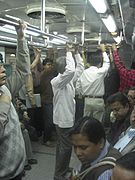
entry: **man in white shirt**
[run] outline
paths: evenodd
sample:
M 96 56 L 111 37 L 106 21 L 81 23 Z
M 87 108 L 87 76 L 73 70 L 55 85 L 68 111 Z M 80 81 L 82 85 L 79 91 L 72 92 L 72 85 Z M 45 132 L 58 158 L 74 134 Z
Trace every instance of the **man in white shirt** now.
M 53 97 L 53 121 L 56 127 L 56 131 L 58 136 L 58 140 L 56 150 L 56 161 L 54 179 L 57 180 L 65 180 L 69 169 L 69 164 L 71 155 L 72 147 L 71 143 L 68 136 L 68 132 L 70 128 L 74 125 L 75 113 L 75 99 L 74 101 L 75 94 L 75 90 L 74 86 L 76 82 L 76 81 L 81 74 L 84 68 L 83 61 L 78 51 L 75 52 L 76 68 L 75 67 L 75 62 L 72 56 L 72 47 L 68 46 L 67 47 L 67 51 L 66 56 L 56 59 L 56 68 L 59 74 L 54 78 L 51 81 L 54 96 Z
M 104 92 L 104 79 L 110 66 L 110 62 L 108 57 L 105 51 L 105 47 L 102 43 L 102 45 L 100 45 L 101 49 L 101 51 L 98 50 L 98 51 L 91 53 L 90 62 L 91 66 L 83 72 L 81 76 L 77 82 L 76 87 L 77 91 L 85 97 L 84 110 L 84 116 L 94 115 L 93 116 L 93 117 L 101 121 L 102 121 L 103 116 L 104 112 L 104 102 L 103 98 Z M 101 56 L 101 52 L 102 51 L 103 60 L 103 64 L 101 67 L 101 62 L 102 58 Z

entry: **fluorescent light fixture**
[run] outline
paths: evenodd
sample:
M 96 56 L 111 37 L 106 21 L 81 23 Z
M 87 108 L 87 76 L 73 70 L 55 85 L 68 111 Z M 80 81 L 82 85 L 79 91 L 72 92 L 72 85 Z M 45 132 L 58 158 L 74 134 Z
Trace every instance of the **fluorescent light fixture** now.
M 54 44 L 66 44 L 66 41 L 61 40 L 56 38 L 53 38 L 50 42 Z
M 106 0 L 89 0 L 91 4 L 97 12 L 98 13 L 105 13 L 107 10 L 107 4 Z
M 106 18 L 101 18 L 109 32 L 115 32 L 117 28 L 113 17 L 110 15 Z

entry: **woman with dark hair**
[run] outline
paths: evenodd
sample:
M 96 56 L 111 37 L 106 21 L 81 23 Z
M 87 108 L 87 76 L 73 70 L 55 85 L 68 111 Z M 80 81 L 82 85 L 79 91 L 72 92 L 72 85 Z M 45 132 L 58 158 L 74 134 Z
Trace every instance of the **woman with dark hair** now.
M 71 140 L 74 147 L 75 154 L 76 154 L 78 158 L 81 162 L 81 168 L 80 168 L 78 177 L 81 177 L 81 179 L 86 180 L 90 179 L 95 180 L 109 180 L 111 175 L 113 166 L 115 163 L 115 161 L 120 155 L 116 149 L 110 147 L 110 145 L 106 139 L 105 131 L 103 127 L 102 123 L 92 117 L 84 117 L 78 121 L 71 130 L 70 133 Z M 106 156 L 108 160 L 107 162 L 106 160 Z M 111 162 L 113 158 L 114 162 Z M 100 162 L 102 161 L 103 163 Z

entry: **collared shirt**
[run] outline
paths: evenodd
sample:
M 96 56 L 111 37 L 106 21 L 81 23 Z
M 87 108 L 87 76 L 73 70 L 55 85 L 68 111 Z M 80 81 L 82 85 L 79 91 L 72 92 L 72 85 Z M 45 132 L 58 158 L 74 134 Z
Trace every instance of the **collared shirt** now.
M 109 147 L 110 147 L 110 145 L 107 140 L 106 143 L 104 147 L 104 148 L 101 153 L 97 159 L 97 160 L 92 163 L 93 165 L 100 161 L 101 160 L 107 155 Z M 112 174 L 112 170 L 110 169 L 105 171 L 98 177 L 98 180 L 110 180 L 110 178 Z
M 126 69 L 121 60 L 117 50 L 113 52 L 114 61 L 117 68 L 119 72 L 120 78 L 120 85 L 119 90 L 121 91 L 125 90 L 125 89 L 130 87 L 135 86 L 135 69 L 131 69 L 131 70 Z
M 62 74 L 60 74 L 51 80 L 52 87 L 54 96 L 53 97 L 53 120 L 54 124 L 55 124 L 62 128 L 68 128 L 72 127 L 74 123 L 75 113 L 75 99 L 74 101 L 75 94 L 75 90 L 74 86 L 75 82 L 80 74 L 82 73 L 83 69 L 83 61 L 80 55 L 78 54 L 75 56 L 77 64 L 76 69 L 75 67 L 75 63 L 71 52 L 67 52 L 66 59 L 66 63 L 65 72 Z
M 15 177 L 20 174 L 23 170 L 25 161 L 25 147 L 20 126 L 20 122 L 19 121 L 18 116 L 14 107 L 10 100 L 8 104 L 8 102 L 5 102 L 2 100 L 0 100 L 0 132 L 4 132 L 2 133 L 0 133 L 0 179 L 2 180 L 6 180 L 11 179 Z M 5 85 L 4 85 L 0 87 L 0 91 L 2 94 L 7 96 L 11 98 L 11 95 L 9 91 Z
M 123 132 L 120 138 L 114 146 L 114 148 L 118 149 L 121 153 L 125 147 L 126 149 L 126 145 L 127 147 L 128 145 L 135 136 L 135 129 L 132 129 L 131 127 L 129 128 L 128 129 L 125 134 Z
M 104 79 L 110 66 L 110 62 L 108 57 L 105 51 L 103 54 L 103 66 L 100 68 L 95 67 L 97 66 L 92 66 L 87 69 L 85 69 L 81 76 L 78 80 L 76 84 L 76 88 L 77 94 L 81 94 L 85 96 L 85 95 L 92 96 L 103 96 L 104 94 Z

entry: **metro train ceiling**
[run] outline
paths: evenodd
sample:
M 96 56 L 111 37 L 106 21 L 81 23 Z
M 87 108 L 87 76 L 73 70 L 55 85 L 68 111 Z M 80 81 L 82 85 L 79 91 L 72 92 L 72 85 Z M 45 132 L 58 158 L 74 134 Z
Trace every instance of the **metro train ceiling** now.
M 107 42 L 113 42 L 114 40 L 112 36 L 101 19 L 106 18 L 109 14 L 112 15 L 115 21 L 117 29 L 116 32 L 118 33 L 123 31 L 123 28 L 130 17 L 133 9 L 130 6 L 128 0 L 106 0 L 107 4 L 107 11 L 103 14 L 95 12 L 96 11 L 88 0 L 46 0 L 45 8 L 46 10 L 46 23 L 47 31 L 52 34 L 59 35 L 63 35 L 67 37 L 73 41 L 77 39 L 77 41 L 81 42 L 83 37 L 82 38 L 83 24 L 84 26 L 84 39 L 87 44 L 92 44 L 100 42 L 98 41 Z M 41 27 L 40 14 L 40 9 L 42 0 L 0 0 L 0 18 L 5 14 L 12 16 L 17 17 L 24 20 L 32 25 L 36 26 L 40 28 Z M 2 36 L 6 34 L 0 30 L 0 41 Z M 14 37 L 14 35 L 10 33 L 10 37 Z

